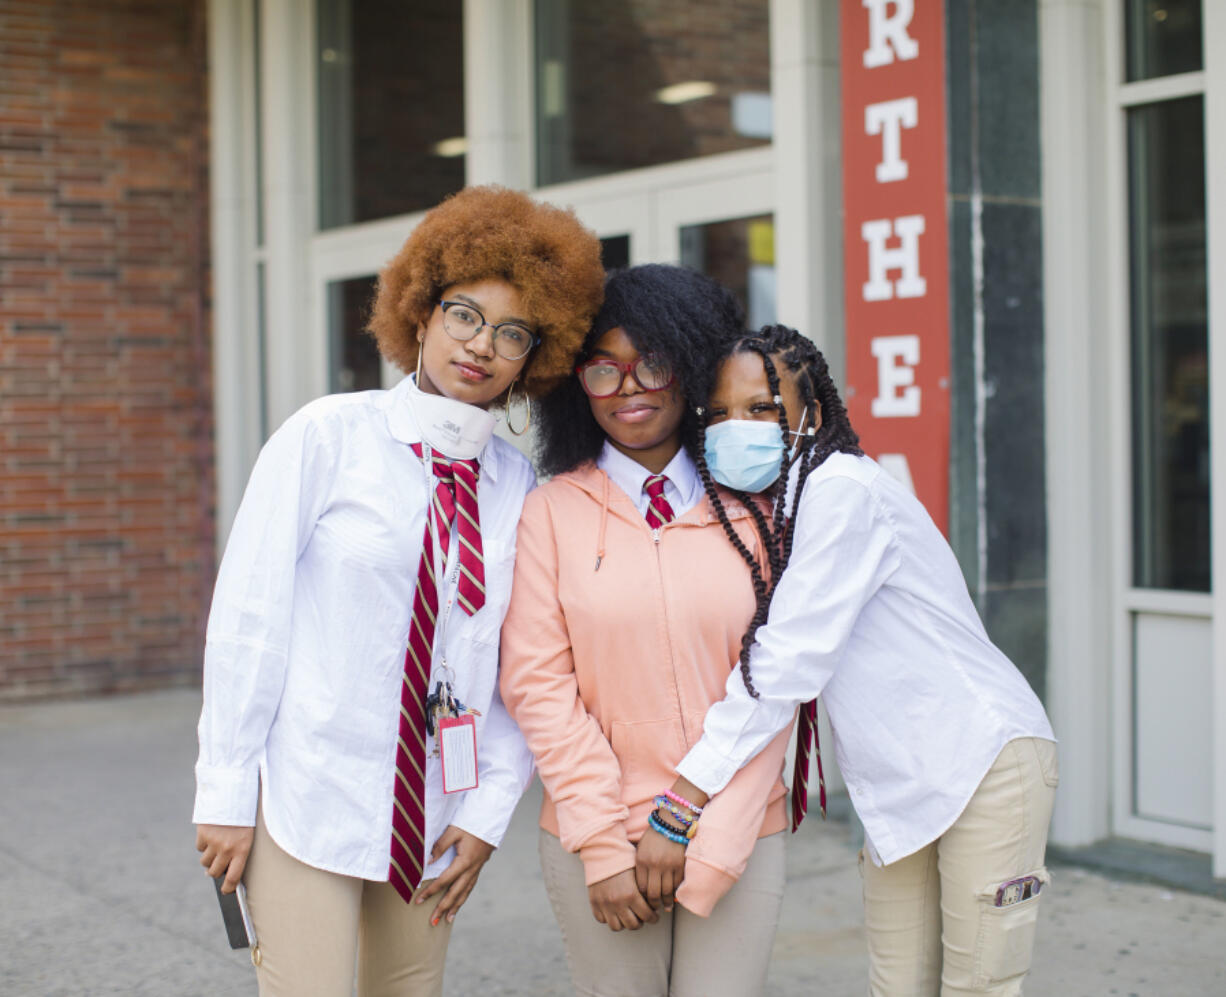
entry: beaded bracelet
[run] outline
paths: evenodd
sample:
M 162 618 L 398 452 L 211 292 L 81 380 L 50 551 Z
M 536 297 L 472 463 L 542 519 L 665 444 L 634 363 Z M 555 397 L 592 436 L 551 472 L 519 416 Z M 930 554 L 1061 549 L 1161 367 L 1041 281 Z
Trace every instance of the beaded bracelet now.
M 662 803 L 658 802 L 663 797 L 657 797 L 655 803 L 658 808 L 662 807 L 683 825 L 682 829 L 667 823 L 659 814 L 659 809 L 652 812 L 661 823 L 672 832 L 684 835 L 687 840 L 694 838 L 697 830 L 697 817 L 689 820 L 679 814 L 666 800 Z
M 671 789 L 667 789 L 664 794 L 667 798 L 676 804 L 685 807 L 694 813 L 696 817 L 702 815 L 703 809 L 676 794 Z
M 654 798 L 653 803 L 656 808 L 665 810 L 673 816 L 683 827 L 688 829 L 698 817 L 687 817 L 681 810 L 681 809 L 672 803 L 663 795 L 659 795 Z
M 687 847 L 690 839 L 685 835 L 670 829 L 652 812 L 648 817 L 648 824 L 653 830 L 674 842 Z

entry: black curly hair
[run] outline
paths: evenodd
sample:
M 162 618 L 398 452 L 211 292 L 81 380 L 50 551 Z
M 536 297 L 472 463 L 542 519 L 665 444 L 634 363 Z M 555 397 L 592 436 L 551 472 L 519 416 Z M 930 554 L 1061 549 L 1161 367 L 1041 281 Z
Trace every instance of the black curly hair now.
M 786 453 L 789 449 L 789 419 L 782 401 L 777 360 L 793 376 L 808 415 L 807 426 L 821 425 L 815 432 L 810 429 L 799 439 L 799 470 L 790 510 L 785 509 L 788 473 L 782 474 L 769 492 L 775 510 L 769 525 L 763 516 L 754 516 L 771 566 L 771 585 L 759 586 L 756 559 L 733 530 L 704 456 L 705 419 L 699 419 L 696 463 L 708 497 L 729 538 L 755 575 L 756 611 L 742 640 L 739 669 L 748 692 L 757 699 L 748 662 L 757 631 L 767 617 L 774 587 L 790 560 L 798 502 L 808 475 L 833 453 L 864 454 L 823 356 L 812 341 L 794 329 L 781 325 L 772 325 L 730 342 L 717 355 L 713 369 L 733 354 L 751 352 L 760 355 L 770 388 L 777 402 L 777 414 Z M 749 495 L 734 492 L 751 510 L 755 508 Z
M 698 403 L 708 396 L 715 370 L 710 357 L 723 353 L 743 334 L 744 312 L 732 293 L 713 280 L 693 270 L 674 265 L 648 264 L 613 271 L 606 280 L 604 301 L 582 345 L 576 363 L 586 361 L 598 339 L 615 326 L 623 329 L 640 353 L 651 353 L 669 360 L 685 403 L 680 431 L 682 444 L 697 462 L 700 456 Z M 598 458 L 605 440 L 577 376 L 573 375 L 539 401 L 539 432 L 536 451 L 537 465 L 544 475 L 556 475 Z

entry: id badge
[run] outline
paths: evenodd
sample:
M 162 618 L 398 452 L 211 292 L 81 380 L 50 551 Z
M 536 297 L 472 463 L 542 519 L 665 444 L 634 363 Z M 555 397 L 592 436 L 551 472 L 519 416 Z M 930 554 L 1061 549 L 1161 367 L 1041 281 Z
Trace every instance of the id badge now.
M 437 739 L 440 755 L 444 795 L 476 788 L 478 784 L 475 719 L 471 713 L 457 717 L 439 717 Z

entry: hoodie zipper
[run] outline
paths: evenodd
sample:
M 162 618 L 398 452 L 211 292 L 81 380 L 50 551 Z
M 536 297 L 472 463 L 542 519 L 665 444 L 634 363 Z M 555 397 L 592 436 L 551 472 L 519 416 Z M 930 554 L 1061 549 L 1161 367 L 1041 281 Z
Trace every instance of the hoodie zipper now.
M 677 714 L 681 729 L 683 743 L 688 747 L 689 738 L 681 698 L 680 685 L 673 647 L 671 628 L 669 624 L 662 557 L 660 545 L 662 527 L 656 527 L 650 530 L 656 554 L 657 572 L 661 596 L 661 604 L 664 615 L 664 626 L 665 638 L 672 675 L 677 708 Z
M 673 649 L 671 629 L 668 624 L 667 612 L 664 626 L 670 664 L 672 671 L 678 713 L 682 734 L 683 745 L 687 750 L 693 746 L 682 706 L 679 680 Z M 662 600 L 662 605 L 666 605 L 663 564 L 660 546 L 662 527 L 651 528 L 652 538 L 656 554 L 657 572 Z M 697 524 L 679 524 L 683 526 L 697 526 Z M 702 528 L 708 528 L 710 524 L 705 524 Z
M 664 630 L 676 698 L 678 716 L 680 721 L 684 746 L 688 749 L 691 745 L 681 701 L 681 696 L 671 632 L 666 614 Z M 598 572 L 604 557 L 604 541 L 605 523 L 609 514 L 610 498 L 610 480 L 606 472 L 599 472 L 602 479 L 600 492 L 601 512 L 601 524 L 598 536 L 596 556 L 594 570 Z M 651 535 L 656 555 L 657 576 L 663 603 L 664 589 L 664 576 L 662 558 L 660 551 L 661 527 L 651 528 Z M 595 498 L 597 494 L 577 479 L 575 485 Z M 705 528 L 711 526 L 708 522 L 703 524 L 683 524 L 689 526 Z M 645 520 L 639 519 L 645 527 Z

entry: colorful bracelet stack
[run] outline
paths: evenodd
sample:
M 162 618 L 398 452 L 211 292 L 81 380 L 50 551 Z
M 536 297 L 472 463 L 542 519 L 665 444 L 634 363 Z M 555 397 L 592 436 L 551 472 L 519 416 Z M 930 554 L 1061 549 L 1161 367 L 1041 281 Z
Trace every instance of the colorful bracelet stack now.
M 665 825 L 654 811 L 648 815 L 648 825 L 654 830 L 665 837 L 674 842 L 687 847 L 690 839 L 684 834 L 679 833 Z
M 653 803 L 656 808 L 649 816 L 648 823 L 652 829 L 676 843 L 687 845 L 694 836 L 697 829 L 697 821 L 703 809 L 667 789 L 662 793 L 654 798 Z M 681 829 L 672 826 L 662 819 L 657 811 L 664 811 L 681 825 Z

